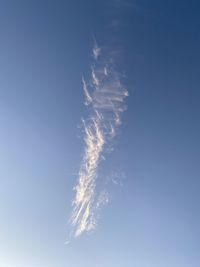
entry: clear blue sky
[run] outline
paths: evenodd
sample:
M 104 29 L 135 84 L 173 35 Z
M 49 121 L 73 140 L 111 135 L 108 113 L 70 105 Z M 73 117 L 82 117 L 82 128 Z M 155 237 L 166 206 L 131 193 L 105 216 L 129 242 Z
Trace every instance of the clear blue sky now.
M 200 89 L 200 16 L 200 1 L 186 0 L 178 1 L 144 0 L 140 1 L 94 0 L 48 0 L 0 0 L 0 199 L 0 267 L 134 267 L 200 267 L 200 163 L 200 120 Z M 119 52 L 118 67 L 125 74 L 123 80 L 130 94 L 126 101 L 128 109 L 123 115 L 123 122 L 114 143 L 114 152 L 106 156 L 106 161 L 101 170 L 106 175 L 113 171 L 123 172 L 123 186 L 110 185 L 111 202 L 101 211 L 97 229 L 91 234 L 85 234 L 65 245 L 70 228 L 68 224 L 73 196 L 73 188 L 76 181 L 84 146 L 81 129 L 77 127 L 87 112 L 84 102 L 81 78 L 83 73 L 87 75 L 90 70 L 94 34 L 100 46 L 109 46 L 111 50 Z

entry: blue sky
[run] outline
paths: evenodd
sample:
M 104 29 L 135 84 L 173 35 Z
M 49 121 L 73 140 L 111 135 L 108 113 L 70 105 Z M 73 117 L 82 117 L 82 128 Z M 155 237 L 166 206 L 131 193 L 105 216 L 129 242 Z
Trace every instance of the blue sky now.
M 199 113 L 200 55 L 199 51 L 200 39 L 199 27 L 200 23 L 199 13 L 200 5 L 197 1 L 146 1 L 95 1 L 63 1 L 1 0 L 0 8 L 0 163 L 0 267 L 68 267 L 111 267 L 131 266 L 144 267 L 199 267 L 200 231 L 200 189 L 199 172 L 200 144 L 199 140 L 200 132 Z M 106 59 L 111 55 L 114 60 L 114 66 L 129 95 L 124 101 L 127 109 L 121 116 L 122 124 L 116 130 L 117 134 L 111 141 L 112 152 L 102 153 L 106 160 L 101 160 L 97 174 L 97 189 L 104 186 L 109 195 L 109 203 L 103 207 L 97 215 L 97 226 L 95 230 L 72 238 L 70 244 L 65 244 L 73 228 L 68 222 L 72 212 L 71 204 L 75 193 L 73 189 L 77 182 L 78 174 L 84 153 L 84 134 L 81 125 L 81 118 L 87 119 L 91 111 L 85 104 L 82 76 L 88 81 L 91 75 L 91 66 L 94 60 L 92 53 L 94 42 L 94 36 Z

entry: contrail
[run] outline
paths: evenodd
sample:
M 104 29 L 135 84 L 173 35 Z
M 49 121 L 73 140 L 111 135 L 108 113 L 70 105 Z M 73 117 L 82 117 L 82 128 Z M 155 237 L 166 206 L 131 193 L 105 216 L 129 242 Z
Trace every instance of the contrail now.
M 108 194 L 103 190 L 99 195 L 97 194 L 96 181 L 98 177 L 98 169 L 100 161 L 107 145 L 109 144 L 116 134 L 117 129 L 121 123 L 121 114 L 126 108 L 123 100 L 128 96 L 128 92 L 121 83 L 119 73 L 115 71 L 108 56 L 109 55 L 104 56 L 102 50 L 95 41 L 92 52 L 93 52 L 94 63 L 91 67 L 91 73 L 89 81 L 87 81 L 82 77 L 83 89 L 85 96 L 85 104 L 90 107 L 90 114 L 87 120 L 83 120 L 84 134 L 84 139 L 85 147 L 82 162 L 80 167 L 78 181 L 75 187 L 75 196 L 73 202 L 73 209 L 70 221 L 73 227 L 73 235 L 76 237 L 87 231 L 95 229 L 96 225 L 96 217 L 99 207 L 107 203 L 108 201 Z

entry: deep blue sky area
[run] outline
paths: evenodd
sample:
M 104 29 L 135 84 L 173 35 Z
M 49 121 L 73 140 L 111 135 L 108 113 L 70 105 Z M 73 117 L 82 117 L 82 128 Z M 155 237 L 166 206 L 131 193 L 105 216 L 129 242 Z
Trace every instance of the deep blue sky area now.
M 200 163 L 200 119 L 200 51 L 200 1 L 124 0 L 56 0 L 0 0 L 0 249 L 0 267 L 123 267 L 200 267 Z M 71 211 L 71 203 L 74 195 L 73 188 L 76 182 L 84 148 L 81 118 L 88 116 L 88 111 L 84 104 L 84 97 L 82 87 L 82 75 L 88 77 L 91 69 L 94 36 L 102 50 L 115 54 L 117 70 L 122 73 L 122 81 L 130 93 L 126 101 L 127 108 L 122 117 L 122 124 L 113 143 L 114 151 L 105 155 L 106 160 L 100 164 L 99 180 L 107 179 L 113 173 L 117 173 L 118 185 L 109 183 L 110 202 L 101 210 L 97 228 L 94 232 L 75 238 L 66 246 L 71 228 L 68 222 Z

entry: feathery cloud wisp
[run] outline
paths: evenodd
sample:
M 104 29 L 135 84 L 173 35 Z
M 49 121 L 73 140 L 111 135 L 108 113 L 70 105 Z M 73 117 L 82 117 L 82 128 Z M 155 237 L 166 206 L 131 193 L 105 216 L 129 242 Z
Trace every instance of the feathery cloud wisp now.
M 105 59 L 102 54 L 100 49 L 95 41 L 93 51 L 94 63 L 91 69 L 91 77 L 88 82 L 82 77 L 84 94 L 86 99 L 85 103 L 91 107 L 89 119 L 83 120 L 84 132 L 84 139 L 85 147 L 84 154 L 80 168 L 78 182 L 75 188 L 75 197 L 73 201 L 73 209 L 71 217 L 71 222 L 74 228 L 74 236 L 76 237 L 82 234 L 82 233 L 96 228 L 96 214 L 100 207 L 109 201 L 109 197 L 105 190 L 97 194 L 98 192 L 96 182 L 98 175 L 98 169 L 101 158 L 106 147 L 115 135 L 117 128 L 121 122 L 121 114 L 125 109 L 124 99 L 128 96 L 128 92 L 121 83 L 120 76 Z
M 98 46 L 95 39 L 94 40 L 94 44 L 93 51 L 92 49 L 94 59 L 97 60 L 101 53 L 101 48 L 99 47 Z

